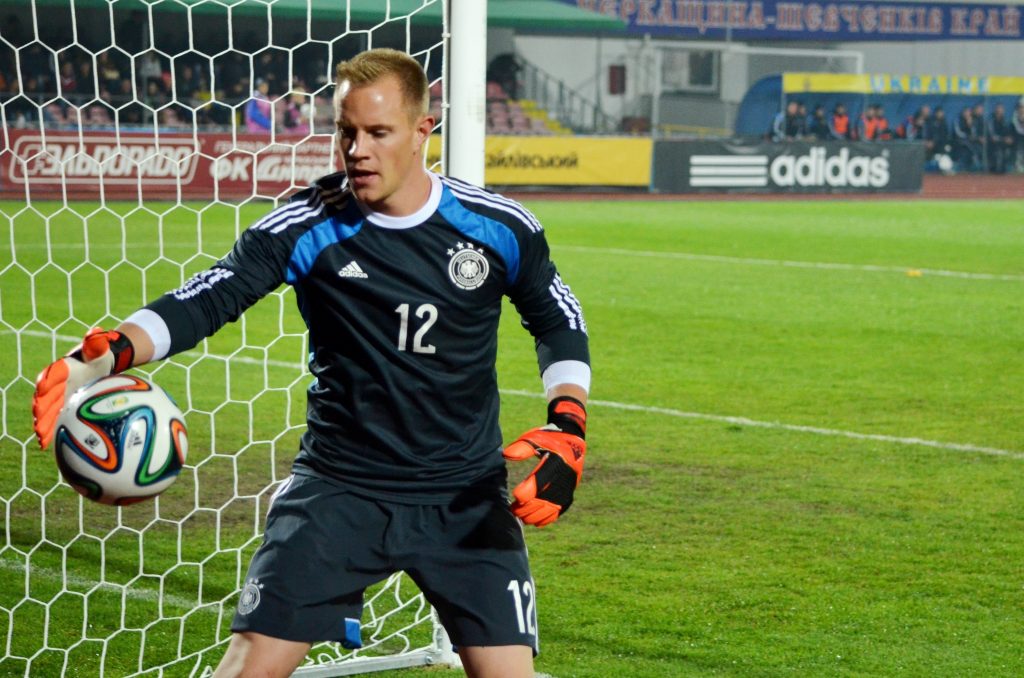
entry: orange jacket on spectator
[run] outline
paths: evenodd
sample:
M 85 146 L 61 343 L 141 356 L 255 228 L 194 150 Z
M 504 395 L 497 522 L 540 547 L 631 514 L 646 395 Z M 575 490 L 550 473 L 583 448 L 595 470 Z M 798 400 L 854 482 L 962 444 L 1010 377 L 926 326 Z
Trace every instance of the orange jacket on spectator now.
M 874 140 L 890 140 L 894 137 L 890 129 L 886 117 L 879 116 L 874 119 L 875 125 L 875 133 Z
M 832 134 L 835 138 L 848 139 L 852 138 L 851 133 L 849 115 L 845 113 L 841 114 L 834 113 L 831 117 L 831 130 Z
M 873 116 L 861 115 L 861 139 L 867 141 L 872 141 L 877 138 L 879 131 L 879 123 L 880 121 Z

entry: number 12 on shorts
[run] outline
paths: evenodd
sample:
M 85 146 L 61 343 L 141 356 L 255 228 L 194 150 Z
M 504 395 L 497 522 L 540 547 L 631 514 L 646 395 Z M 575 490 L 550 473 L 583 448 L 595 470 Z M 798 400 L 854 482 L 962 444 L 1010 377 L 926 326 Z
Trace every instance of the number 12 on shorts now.
M 510 580 L 507 589 L 511 594 L 514 602 L 519 632 L 536 637 L 536 614 L 533 582 L 529 580 L 521 582 L 517 580 Z

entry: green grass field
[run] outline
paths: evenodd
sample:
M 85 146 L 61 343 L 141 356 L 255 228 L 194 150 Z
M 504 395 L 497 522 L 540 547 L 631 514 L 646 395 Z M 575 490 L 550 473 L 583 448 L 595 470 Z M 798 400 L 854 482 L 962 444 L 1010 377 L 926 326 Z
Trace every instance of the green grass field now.
M 825 202 L 533 202 L 563 276 L 584 304 L 590 333 L 594 372 L 586 474 L 572 511 L 552 527 L 527 534 L 538 591 L 542 651 L 536 669 L 559 678 L 621 676 L 1015 676 L 1024 674 L 1024 407 L 1024 206 L 1015 202 L 835 201 Z M 84 504 L 58 478 L 51 459 L 29 445 L 31 381 L 43 366 L 92 324 L 110 324 L 212 262 L 266 206 L 135 209 L 74 203 L 70 206 L 0 203 L 0 370 L 4 376 L 0 492 L 7 530 L 0 552 L 0 675 L 125 675 L 167 664 L 165 675 L 198 675 L 224 648 L 192 655 L 222 637 L 238 585 L 271 478 L 285 475 L 303 419 L 302 329 L 290 293 L 270 297 L 204 345 L 152 373 L 189 411 L 192 468 L 157 502 L 120 511 Z M 510 308 L 503 318 L 499 367 L 506 439 L 541 421 L 543 411 L 531 342 Z M 392 675 L 461 675 L 438 669 L 409 669 Z

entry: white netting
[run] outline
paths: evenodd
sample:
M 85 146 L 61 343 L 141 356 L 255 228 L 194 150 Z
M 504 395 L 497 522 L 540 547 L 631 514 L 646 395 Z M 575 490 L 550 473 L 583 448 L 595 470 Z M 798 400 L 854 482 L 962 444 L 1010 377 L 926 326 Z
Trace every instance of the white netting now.
M 387 46 L 407 50 L 425 65 L 439 103 L 445 51 L 442 0 L 326 1 L 41 0 L 5 8 L 0 23 L 0 359 L 2 410 L 0 505 L 5 521 L 0 564 L 0 675 L 201 675 L 215 664 L 229 639 L 229 624 L 250 556 L 258 544 L 270 493 L 288 472 L 305 416 L 306 335 L 290 289 L 280 289 L 198 348 L 146 370 L 177 399 L 186 414 L 191 444 L 189 464 L 173 488 L 153 502 L 118 509 L 90 504 L 61 482 L 51 452 L 39 452 L 31 435 L 30 403 L 35 377 L 45 365 L 71 348 L 92 325 L 113 326 L 140 306 L 207 267 L 226 252 L 238 234 L 281 199 L 333 166 L 331 84 L 334 63 L 368 47 Z M 328 643 L 314 648 L 307 665 L 342 659 L 338 672 L 435 661 L 440 644 L 431 610 L 408 580 L 398 576 L 367 594 L 362 649 L 354 654 Z

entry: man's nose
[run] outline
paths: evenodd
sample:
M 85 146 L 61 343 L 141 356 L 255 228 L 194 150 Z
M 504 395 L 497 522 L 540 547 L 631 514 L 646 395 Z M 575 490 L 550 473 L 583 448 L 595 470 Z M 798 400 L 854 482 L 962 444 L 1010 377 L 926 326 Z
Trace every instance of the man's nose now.
M 366 138 L 363 133 L 356 133 L 351 140 L 347 153 L 348 156 L 353 158 L 365 156 L 366 143 L 364 143 Z

